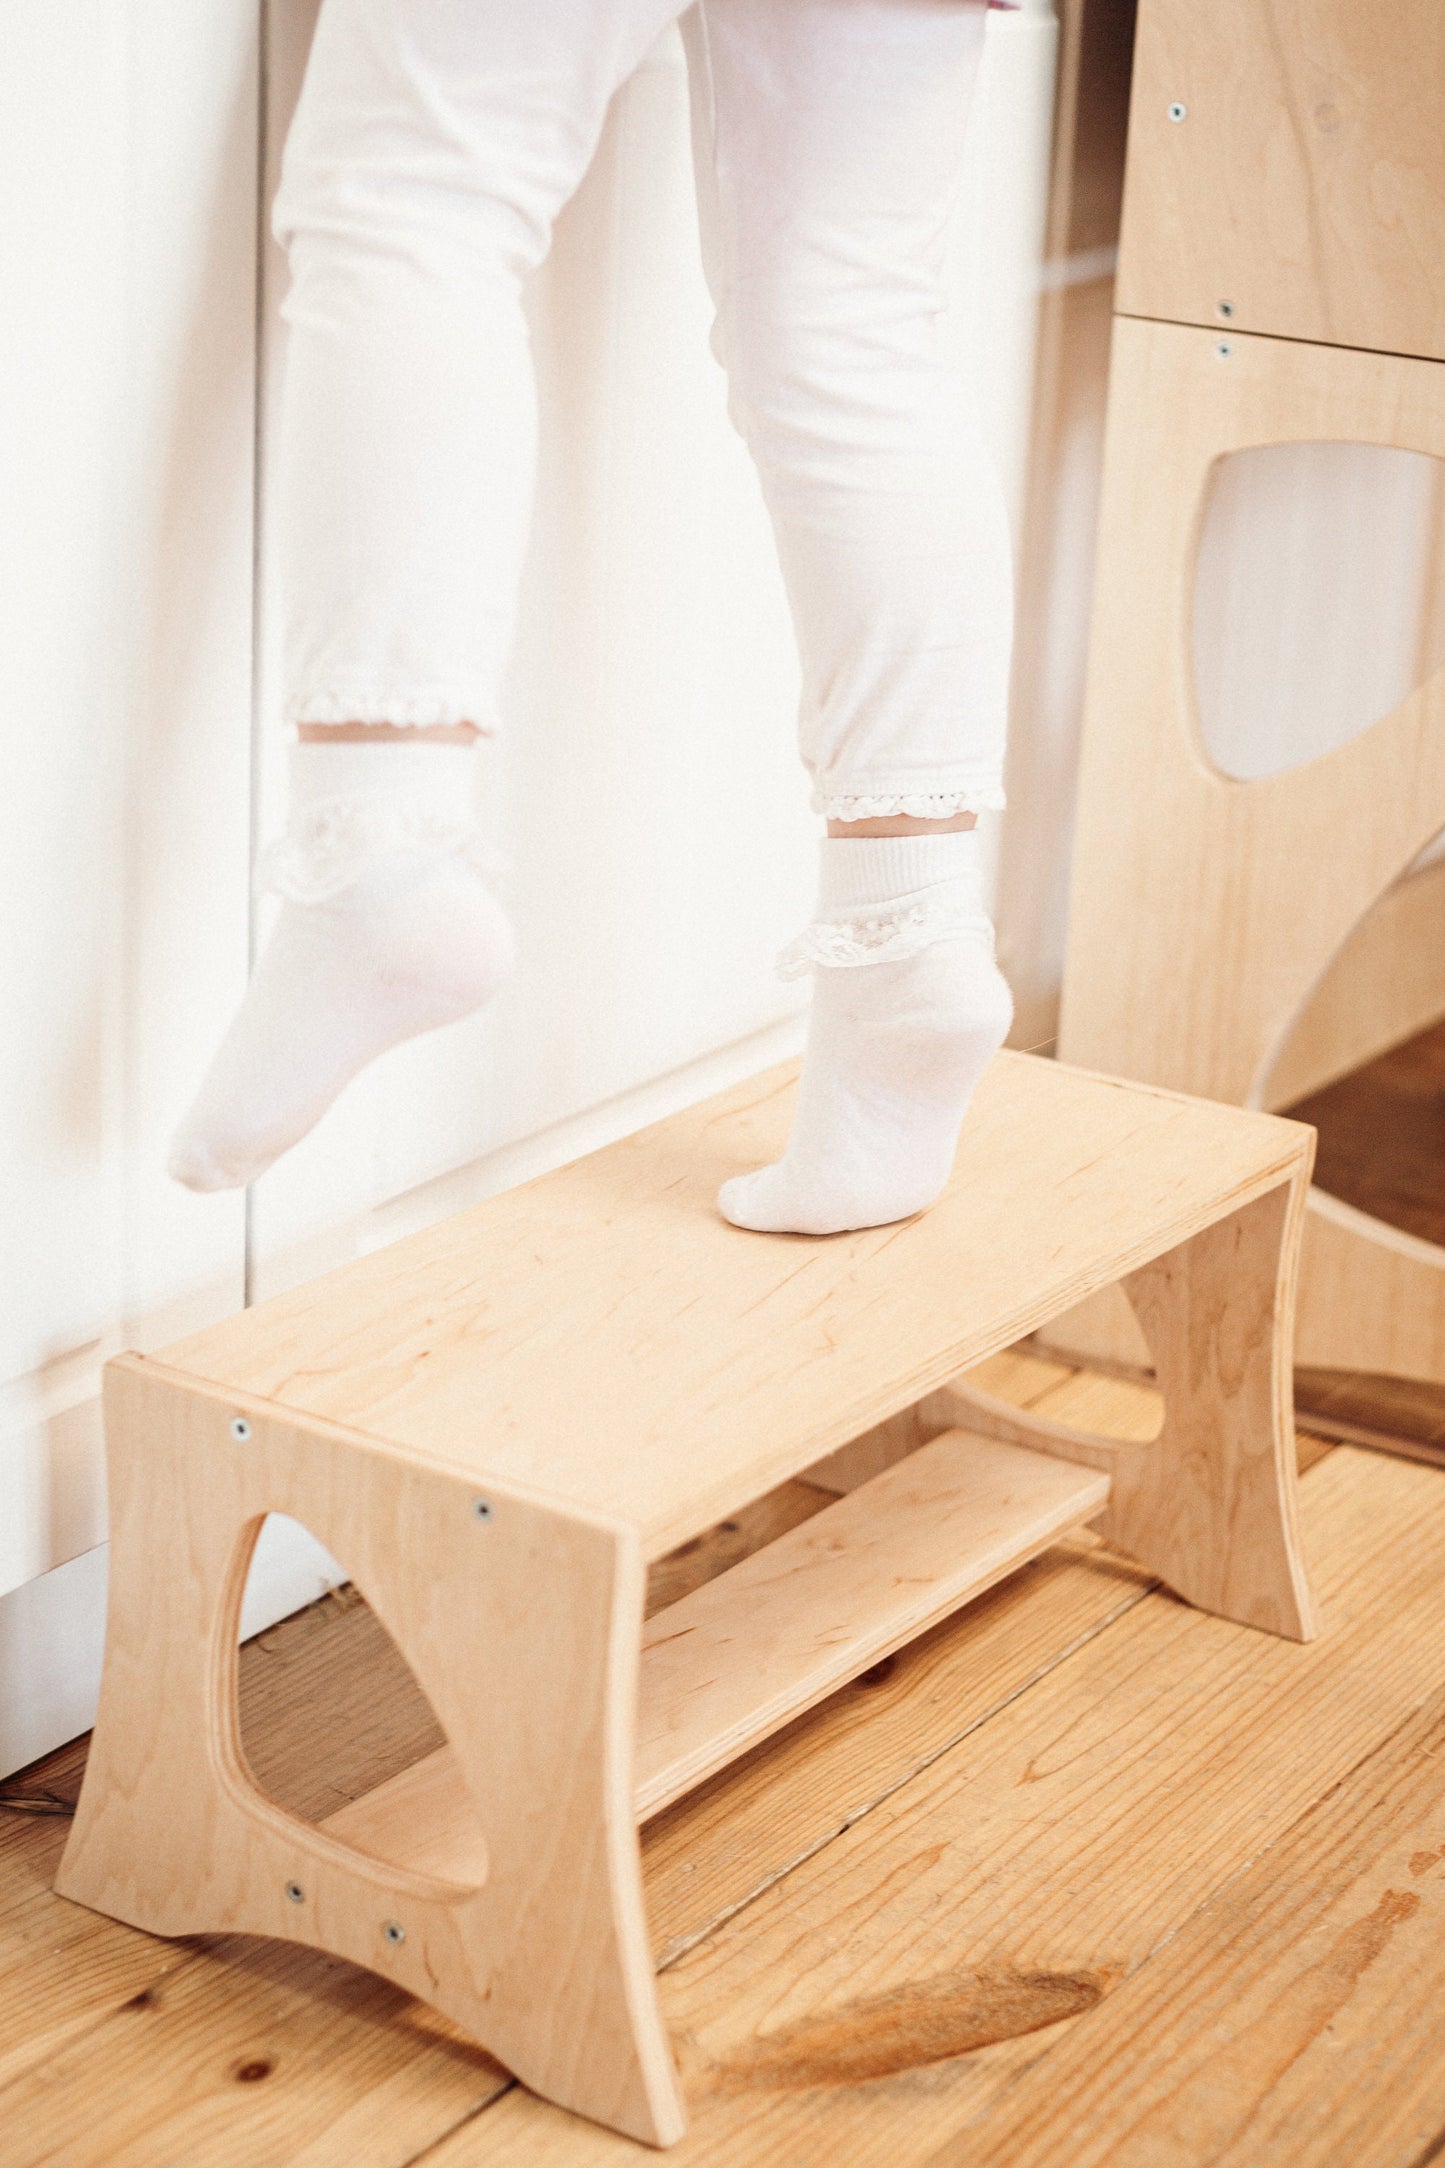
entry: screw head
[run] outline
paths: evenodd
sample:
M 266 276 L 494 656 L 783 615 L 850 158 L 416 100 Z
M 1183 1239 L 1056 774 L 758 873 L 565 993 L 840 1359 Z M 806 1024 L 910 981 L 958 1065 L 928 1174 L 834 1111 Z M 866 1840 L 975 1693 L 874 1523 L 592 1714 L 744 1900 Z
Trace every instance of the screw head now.
M 1216 357 L 1222 360 L 1230 358 L 1233 351 L 1232 344 L 1228 341 L 1222 340 L 1217 343 L 1214 350 Z
M 230 1431 L 233 1438 L 239 1442 L 244 1442 L 251 1437 L 251 1425 L 247 1419 L 238 1415 L 231 1420 Z
M 474 1518 L 479 1522 L 486 1523 L 492 1520 L 494 1513 L 494 1509 L 491 1501 L 485 1498 L 479 1498 L 474 1501 L 472 1510 Z
M 1174 123 L 1182 123 L 1187 117 L 1187 106 L 1181 101 L 1172 101 L 1167 108 L 1167 115 L 1169 120 Z
M 1235 314 L 1235 304 L 1229 300 L 1220 300 L 1217 304 L 1217 313 L 1220 318 L 1227 320 L 1232 319 Z
M 397 1921 L 389 1920 L 384 1923 L 382 1931 L 384 1939 L 389 1945 L 398 1946 L 406 1942 L 405 1930 Z
M 303 1887 L 297 1882 L 293 1880 L 287 1882 L 285 1886 L 285 1894 L 289 1901 L 298 1904 L 304 1902 L 305 1894 Z

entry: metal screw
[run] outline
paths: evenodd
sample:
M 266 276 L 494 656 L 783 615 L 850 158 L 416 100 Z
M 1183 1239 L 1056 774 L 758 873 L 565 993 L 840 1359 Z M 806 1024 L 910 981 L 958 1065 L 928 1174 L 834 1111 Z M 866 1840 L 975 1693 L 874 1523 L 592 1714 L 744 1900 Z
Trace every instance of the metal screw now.
M 1187 118 L 1187 107 L 1182 101 L 1174 101 L 1168 106 L 1167 111 L 1169 120 L 1174 123 L 1181 123 Z
M 1223 319 L 1232 319 L 1235 314 L 1235 304 L 1228 300 L 1220 300 L 1217 305 L 1217 313 Z
M 1222 360 L 1230 358 L 1233 351 L 1231 342 L 1222 340 L 1217 343 L 1215 349 L 1216 357 Z
M 251 1437 L 251 1426 L 248 1420 L 241 1416 L 237 1416 L 231 1421 L 230 1428 L 232 1437 L 239 1442 L 244 1442 Z
M 479 1522 L 486 1523 L 492 1519 L 494 1510 L 491 1502 L 485 1498 L 479 1498 L 474 1502 L 473 1511 L 474 1516 Z
M 393 1946 L 398 1946 L 405 1942 L 405 1930 L 400 1924 L 394 1921 L 386 1921 L 383 1926 L 383 1936 L 387 1943 Z
M 287 1882 L 285 1886 L 285 1895 L 293 1903 L 304 1903 L 305 1895 L 304 1888 L 295 1880 Z

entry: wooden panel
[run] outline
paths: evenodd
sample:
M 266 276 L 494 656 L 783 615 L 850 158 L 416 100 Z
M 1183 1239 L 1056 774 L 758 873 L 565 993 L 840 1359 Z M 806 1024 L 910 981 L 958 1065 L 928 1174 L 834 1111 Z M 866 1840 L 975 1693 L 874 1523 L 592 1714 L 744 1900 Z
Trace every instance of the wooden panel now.
M 1142 0 L 1136 46 L 1118 292 L 1119 308 L 1134 314 L 1237 327 L 1300 339 L 1445 359 L 1445 136 L 1440 127 L 1440 92 L 1445 79 L 1445 14 L 1434 0 L 1390 0 L 1380 7 L 1340 0 Z M 1168 117 L 1174 103 L 1187 108 L 1182 122 Z
M 784 1723 L 1095 1515 L 1108 1502 L 1108 1476 L 952 1429 L 787 1536 L 651 1620 L 644 1635 L 637 1748 L 637 1802 L 644 1820 Z
M 1295 1445 L 1289 1397 L 1292 1372 L 1289 1318 L 1293 1306 L 1296 1247 L 1281 1223 L 1303 1212 L 1304 1189 L 1273 1193 L 1130 1278 L 1127 1289 L 1156 1355 L 1164 1419 L 1145 1445 L 1087 1434 L 1077 1425 L 1034 1410 L 1014 1410 L 960 1379 L 947 1394 L 975 1429 L 1111 1471 L 1113 1490 L 1098 1531 L 1189 1601 L 1231 1618 L 1303 1639 L 1313 1639 L 1319 1624 L 1299 1551 L 1295 1499 Z
M 1096 1515 L 1108 1501 L 1108 1476 L 954 1429 L 653 1618 L 644 1632 L 637 1745 L 637 1813 L 644 1821 L 883 1657 Z M 486 1864 L 477 1815 L 450 1750 L 443 1749 L 326 1820 L 326 1830 L 370 1853 L 462 1885 L 481 1879 Z
M 313 1944 L 376 1972 L 436 2005 L 538 2090 L 652 2142 L 668 2142 L 684 2125 L 669 2052 L 657 2020 L 645 1934 L 631 1795 L 632 1671 L 642 1610 L 643 1566 L 633 1530 L 557 1509 L 494 1483 L 482 1514 L 469 1479 L 256 1413 L 238 1435 L 223 1405 L 177 1389 L 157 1367 L 131 1357 L 107 1366 L 107 1414 L 113 1533 L 106 1669 L 90 1768 L 56 1886 L 66 1896 L 159 1934 L 236 1931 Z M 436 1711 L 465 1774 L 487 1842 L 488 1880 L 466 1889 L 394 1861 L 394 1818 L 372 1858 L 284 1812 L 254 1786 L 241 1756 L 231 1672 L 249 1545 L 268 1510 L 289 1512 L 346 1558 Z
M 1439 365 L 1231 335 L 1225 357 L 1208 331 L 1120 318 L 1115 324 L 1106 465 L 1068 954 L 1059 1045 L 1065 1059 L 1252 1104 L 1313 988 L 1361 919 L 1445 825 L 1445 671 L 1438 672 L 1389 715 L 1336 750 L 1301 767 L 1240 785 L 1210 767 L 1196 732 L 1187 632 L 1200 513 L 1214 462 L 1245 445 L 1345 437 L 1445 455 L 1445 372 Z M 1318 837 L 1348 828 L 1351 849 L 1334 855 L 1328 882 L 1300 877 Z
M 1298 1360 L 1304 1367 L 1348 1369 L 1445 1383 L 1445 1250 L 1314 1190 L 1302 1248 L 1296 1343 Z
M 1299 1127 L 1080 1075 L 1028 1056 L 1001 1055 L 980 1086 L 944 1198 L 914 1222 L 819 1241 L 736 1230 L 719 1219 L 712 1199 L 719 1179 L 779 1153 L 792 1115 L 794 1071 L 776 1071 L 170 1349 L 168 1360 L 205 1380 L 339 1421 L 451 1465 L 521 1483 L 637 1524 L 650 1557 L 664 1553 L 1082 1296 L 1184 1240 L 1202 1223 L 1274 1186 L 1298 1164 L 1309 1138 Z
M 482 1885 L 488 1869 L 487 1849 L 475 1803 L 469 1797 L 455 1755 L 445 1746 L 326 1818 L 322 1825 L 327 1834 L 380 1860 L 456 1886 L 458 1893 Z

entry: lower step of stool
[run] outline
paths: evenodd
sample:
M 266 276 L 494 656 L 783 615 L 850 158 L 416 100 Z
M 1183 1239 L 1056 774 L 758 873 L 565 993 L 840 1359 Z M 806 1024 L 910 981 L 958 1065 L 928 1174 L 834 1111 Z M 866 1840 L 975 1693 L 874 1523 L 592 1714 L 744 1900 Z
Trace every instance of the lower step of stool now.
M 754 1745 L 1101 1512 L 1109 1498 L 1109 1478 L 1092 1468 L 953 1429 L 651 1619 L 643 1632 L 637 1750 L 637 1815 L 645 1821 Z M 479 1880 L 478 1823 L 449 1749 L 444 1748 L 327 1819 L 327 1832 L 373 1855 L 467 1887 Z

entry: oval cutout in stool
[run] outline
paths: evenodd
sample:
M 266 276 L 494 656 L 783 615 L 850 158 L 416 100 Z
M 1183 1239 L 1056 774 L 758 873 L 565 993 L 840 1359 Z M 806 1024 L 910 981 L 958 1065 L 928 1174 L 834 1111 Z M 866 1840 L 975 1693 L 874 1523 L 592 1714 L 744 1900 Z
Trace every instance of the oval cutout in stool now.
M 433 1706 L 397 1646 L 355 1582 L 348 1578 L 314 1602 L 240 1644 L 237 1669 L 238 1730 L 247 1770 L 263 1797 L 304 1824 L 432 1888 L 434 1897 L 471 1895 L 487 1878 L 487 1850 L 480 1824 Z M 277 1558 L 302 1554 L 303 1524 L 275 1513 L 268 1515 L 252 1551 L 240 1616 L 254 1619 L 268 1581 L 275 1585 Z M 317 1545 L 318 1566 L 346 1571 Z

